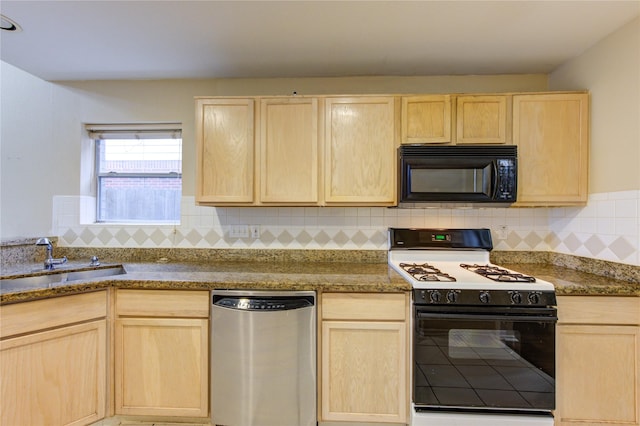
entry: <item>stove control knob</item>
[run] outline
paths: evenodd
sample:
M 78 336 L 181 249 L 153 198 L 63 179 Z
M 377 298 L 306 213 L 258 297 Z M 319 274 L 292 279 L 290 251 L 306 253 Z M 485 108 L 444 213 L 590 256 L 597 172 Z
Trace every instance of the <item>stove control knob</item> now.
M 510 297 L 512 304 L 521 304 L 523 300 L 523 298 L 520 292 L 516 291 L 512 291 L 511 293 L 510 291 Z
M 530 304 L 539 304 L 540 302 L 540 294 L 535 292 L 531 292 L 528 296 L 528 300 Z
M 447 303 L 456 303 L 458 300 L 458 291 L 454 290 L 449 290 L 446 296 Z
M 440 302 L 442 297 L 440 292 L 436 290 L 430 292 L 430 296 L 429 296 L 431 303 L 438 303 Z
M 479 299 L 481 303 L 486 304 L 487 304 L 491 301 L 491 297 L 489 292 L 487 291 L 481 291 L 479 295 Z

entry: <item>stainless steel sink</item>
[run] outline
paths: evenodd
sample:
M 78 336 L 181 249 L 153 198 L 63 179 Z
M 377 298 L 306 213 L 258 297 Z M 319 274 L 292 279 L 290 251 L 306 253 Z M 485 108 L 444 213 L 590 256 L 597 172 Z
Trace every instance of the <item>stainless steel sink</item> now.
M 70 271 L 58 270 L 54 273 L 39 275 L 35 275 L 17 278 L 0 280 L 0 287 L 11 286 L 20 286 L 37 287 L 66 282 L 82 280 L 86 280 L 117 275 L 126 274 L 125 269 L 120 265 L 117 266 L 75 271 L 71 270 Z

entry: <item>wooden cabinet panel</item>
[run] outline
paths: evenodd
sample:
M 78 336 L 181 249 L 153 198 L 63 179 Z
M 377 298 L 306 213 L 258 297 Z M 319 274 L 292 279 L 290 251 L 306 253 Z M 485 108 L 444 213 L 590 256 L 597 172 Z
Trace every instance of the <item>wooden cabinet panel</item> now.
M 430 143 L 451 143 L 451 95 L 423 95 L 421 96 L 406 96 L 402 97 L 401 127 L 401 144 L 407 144 Z
M 0 425 L 84 425 L 98 421 L 105 417 L 106 393 L 106 319 L 37 333 L 5 340 L 0 343 L 0 376 L 2 380 L 0 399 Z M 58 298 L 56 303 L 60 304 L 65 298 Z
M 63 326 L 74 323 L 107 317 L 107 291 L 98 291 L 89 293 L 67 296 L 63 298 L 53 298 L 0 306 L 0 337 L 5 338 L 10 336 Z
M 482 96 L 459 96 L 456 100 L 457 109 L 456 120 L 457 125 L 456 140 L 456 144 L 503 144 L 507 142 L 507 137 L 508 129 L 507 124 L 509 115 L 508 112 L 508 104 L 509 98 L 505 95 L 486 95 Z
M 181 290 L 150 290 L 116 289 L 116 315 L 121 316 L 162 317 L 176 317 L 209 318 L 209 291 Z
M 394 205 L 396 189 L 395 101 L 393 97 L 361 97 L 341 98 L 326 98 L 325 115 L 325 148 L 326 152 L 325 171 L 325 199 L 328 204 Z
M 324 321 L 322 325 L 322 421 L 352 421 L 395 422 L 402 423 L 406 422 L 407 401 L 406 396 L 406 323 L 394 322 L 358 322 Z
M 584 425 L 594 426 L 617 425 L 640 425 L 640 297 L 609 297 L 559 296 L 558 301 L 558 317 L 556 353 L 557 403 L 555 417 L 557 426 Z
M 517 206 L 555 205 L 585 205 L 587 200 L 588 170 L 588 116 L 589 112 L 588 95 L 580 93 L 561 94 L 550 94 L 514 95 L 513 100 L 513 139 L 518 148 L 519 171 L 518 176 L 518 195 Z
M 260 201 L 264 203 L 293 203 L 314 204 L 318 203 L 318 172 L 319 168 L 318 143 L 318 98 L 274 98 L 261 100 L 261 109 L 260 120 L 261 126 L 259 147 L 260 151 Z
M 640 334 L 639 327 L 628 326 L 578 325 L 559 325 L 558 330 L 557 351 L 558 355 L 557 376 L 557 398 L 556 425 L 638 425 L 640 409 L 640 390 L 638 370 L 640 359 Z
M 404 321 L 407 313 L 408 308 L 406 305 L 406 295 L 402 293 L 376 294 L 367 293 L 324 293 L 322 296 L 322 318 L 327 319 L 350 320 L 361 320 L 374 319 L 380 321 L 391 320 Z
M 116 414 L 135 415 L 190 416 L 205 417 L 208 413 L 208 319 L 144 318 L 121 318 L 116 320 L 115 333 L 115 396 Z
M 626 325 L 640 325 L 640 298 L 635 297 L 575 296 L 569 297 L 559 297 L 557 302 L 559 322 L 561 324 L 593 324 Z
M 206 417 L 208 412 L 208 340 L 209 292 L 192 290 L 148 290 L 118 289 L 116 293 L 116 313 L 114 346 L 115 382 L 115 414 Z
M 410 294 L 406 293 L 323 293 L 321 297 L 320 366 L 320 413 L 322 421 L 342 421 L 388 423 L 407 423 L 409 409 L 408 345 L 410 331 L 407 326 Z
M 197 176 L 196 201 L 203 203 L 252 203 L 254 198 L 254 99 L 197 99 L 196 104 L 196 131 L 197 153 L 196 176 Z

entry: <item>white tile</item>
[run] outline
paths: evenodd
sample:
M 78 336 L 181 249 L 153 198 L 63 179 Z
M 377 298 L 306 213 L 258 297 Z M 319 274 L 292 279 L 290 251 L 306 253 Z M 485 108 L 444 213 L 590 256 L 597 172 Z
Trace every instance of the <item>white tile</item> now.
M 634 218 L 638 217 L 638 200 L 634 199 L 623 199 L 614 201 L 615 209 L 615 218 Z
M 596 216 L 599 218 L 611 218 L 615 217 L 615 210 L 616 202 L 612 200 L 601 200 L 596 205 Z
M 358 207 L 356 210 L 357 216 L 360 217 L 370 217 L 371 215 L 371 209 L 367 207 Z
M 636 220 L 632 218 L 616 218 L 614 221 L 615 225 L 614 234 L 621 236 L 635 237 L 639 235 L 639 229 L 638 224 Z
M 596 221 L 596 233 L 601 234 L 607 234 L 611 235 L 615 234 L 615 220 L 612 218 L 598 218 Z

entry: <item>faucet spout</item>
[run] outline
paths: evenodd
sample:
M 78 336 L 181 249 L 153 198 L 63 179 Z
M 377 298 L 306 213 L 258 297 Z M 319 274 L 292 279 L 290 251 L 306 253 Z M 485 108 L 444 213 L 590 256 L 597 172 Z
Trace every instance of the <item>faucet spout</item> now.
M 53 247 L 49 239 L 45 237 L 41 237 L 36 241 L 36 245 L 41 246 L 46 246 L 46 258 L 44 261 L 44 270 L 54 270 L 54 265 L 58 265 L 63 264 L 67 262 L 66 256 L 61 257 L 63 258 L 55 259 L 53 256 Z

